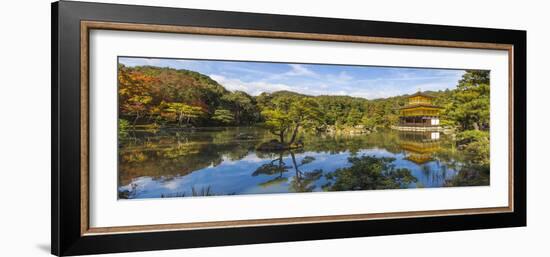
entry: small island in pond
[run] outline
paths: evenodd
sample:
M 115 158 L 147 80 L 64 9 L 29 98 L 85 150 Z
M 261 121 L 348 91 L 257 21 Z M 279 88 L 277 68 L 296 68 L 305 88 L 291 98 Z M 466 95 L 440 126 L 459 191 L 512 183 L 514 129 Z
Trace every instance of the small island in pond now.
M 279 63 L 119 57 L 118 74 L 118 199 L 210 196 L 277 193 L 397 189 L 468 186 L 488 186 L 490 176 L 489 139 L 490 71 L 466 70 Z

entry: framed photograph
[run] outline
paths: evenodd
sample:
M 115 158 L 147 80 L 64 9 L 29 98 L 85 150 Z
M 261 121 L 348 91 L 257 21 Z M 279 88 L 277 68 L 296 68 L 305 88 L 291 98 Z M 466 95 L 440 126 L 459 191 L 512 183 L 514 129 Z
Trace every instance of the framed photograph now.
M 526 226 L 526 31 L 262 14 L 61 1 L 52 5 L 52 254 L 74 255 L 368 236 Z

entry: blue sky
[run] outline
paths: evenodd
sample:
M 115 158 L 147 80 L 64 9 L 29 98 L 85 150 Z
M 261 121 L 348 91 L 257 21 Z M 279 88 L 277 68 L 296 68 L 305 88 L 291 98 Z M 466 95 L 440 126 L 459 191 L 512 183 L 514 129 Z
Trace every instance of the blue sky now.
M 139 66 L 146 65 L 196 71 L 209 76 L 229 90 L 240 90 L 252 95 L 258 95 L 263 92 L 272 92 L 282 90 L 287 90 L 309 95 L 345 95 L 370 99 L 380 98 L 413 93 L 419 90 L 440 90 L 456 88 L 457 83 L 463 74 L 464 70 L 384 67 L 306 64 L 252 62 L 175 59 L 120 57 L 119 63 L 129 66 Z

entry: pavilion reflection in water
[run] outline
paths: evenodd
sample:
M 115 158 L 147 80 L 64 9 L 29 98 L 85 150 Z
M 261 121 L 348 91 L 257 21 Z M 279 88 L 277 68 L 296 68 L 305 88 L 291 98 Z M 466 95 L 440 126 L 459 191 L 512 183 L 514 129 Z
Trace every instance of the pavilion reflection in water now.
M 440 132 L 431 132 L 409 131 L 399 131 L 399 145 L 405 152 L 406 159 L 420 165 L 424 164 L 433 160 L 433 153 L 439 151 L 440 147 Z

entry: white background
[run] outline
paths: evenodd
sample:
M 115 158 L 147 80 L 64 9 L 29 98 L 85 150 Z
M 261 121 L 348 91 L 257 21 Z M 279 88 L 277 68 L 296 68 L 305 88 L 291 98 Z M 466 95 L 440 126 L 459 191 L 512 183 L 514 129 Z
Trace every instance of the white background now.
M 476 0 L 446 1 L 403 0 L 365 1 L 344 0 L 323 2 L 318 0 L 306 1 L 285 0 L 271 1 L 209 1 L 205 0 L 177 1 L 120 1 L 115 2 L 157 4 L 197 8 L 317 16 L 487 27 L 528 29 L 528 206 L 528 227 L 501 229 L 331 240 L 238 246 L 120 254 L 116 256 L 225 256 L 338 256 L 343 255 L 396 256 L 400 255 L 415 256 L 548 256 L 550 251 L 547 246 L 550 226 L 550 200 L 550 172 L 547 165 L 549 137 L 547 131 L 547 105 L 550 92 L 548 75 L 550 52 L 550 34 L 546 25 L 550 22 L 546 1 L 480 1 Z M 0 125 L 1 145 L 0 171 L 3 176 L 0 191 L 2 210 L 0 214 L 0 256 L 45 256 L 49 255 L 50 217 L 50 81 L 50 0 L 36 0 L 32 1 L 9 1 L 4 4 L 0 12 L 2 31 L 0 72 L 2 76 L 0 99 Z
M 276 39 L 232 37 L 113 31 L 100 30 L 90 33 L 90 139 L 90 227 L 99 227 L 256 219 L 393 212 L 494 207 L 508 206 L 508 163 L 500 161 L 508 157 L 508 113 L 504 110 L 508 110 L 508 53 L 504 50 L 491 50 L 467 49 L 332 42 L 319 42 Z M 152 199 L 116 201 L 117 173 L 117 55 L 215 59 L 311 63 L 320 63 L 416 67 L 461 68 L 491 70 L 491 127 L 496 129 L 491 129 L 491 169 L 490 186 L 472 187 L 434 188 L 419 190 L 388 190 L 294 194 L 243 195 L 230 197 Z

